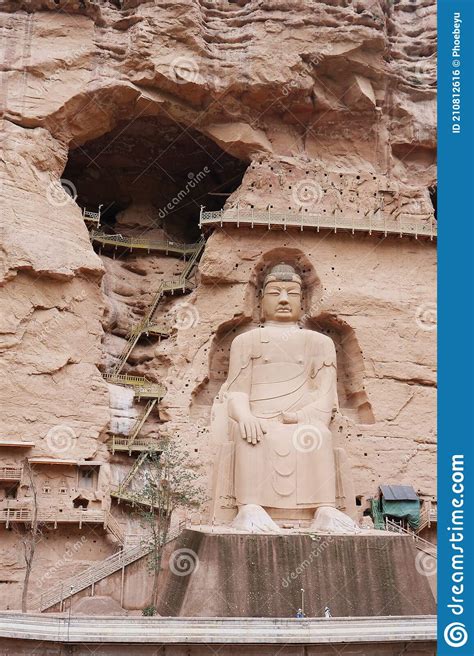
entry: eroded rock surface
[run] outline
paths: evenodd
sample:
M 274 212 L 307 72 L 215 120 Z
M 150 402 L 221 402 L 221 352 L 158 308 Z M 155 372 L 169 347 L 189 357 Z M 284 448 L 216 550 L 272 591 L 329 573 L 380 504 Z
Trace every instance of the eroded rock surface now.
M 92 505 L 112 511 L 125 533 L 138 532 L 137 521 L 108 495 L 134 461 L 126 455 L 111 454 L 105 445 L 111 430 L 125 433 L 144 407 L 112 392 L 100 374 L 115 364 L 131 328 L 143 318 L 161 280 L 178 276 L 185 265 L 181 259 L 151 252 L 93 248 L 80 209 L 103 206 L 106 230 L 123 235 L 193 242 L 199 238 L 199 206 L 269 212 L 323 213 L 363 221 L 374 215 L 430 221 L 435 197 L 435 3 L 430 0 L 339 0 L 164 1 L 10 0 L 2 3 L 4 88 L 1 255 L 2 440 L 34 441 L 29 451 L 1 447 L 2 466 L 20 465 L 27 456 L 106 463 Z M 210 485 L 214 452 L 208 432 L 212 399 L 226 375 L 230 338 L 259 320 L 254 284 L 262 267 L 286 257 L 313 271 L 313 298 L 306 322 L 332 336 L 338 351 L 340 410 L 335 426 L 351 459 L 356 493 L 364 505 L 382 482 L 410 483 L 428 498 L 435 494 L 435 353 L 433 316 L 435 279 L 435 242 L 407 238 L 227 227 L 209 234 L 192 295 L 162 299 L 154 319 L 171 328 L 167 340 L 150 336 L 139 341 L 123 371 L 165 384 L 167 396 L 143 427 L 143 436 L 171 435 L 191 453 L 206 484 Z M 55 553 L 80 538 L 77 525 L 67 535 L 50 529 L 38 548 L 31 589 L 34 596 L 64 576 L 108 555 L 117 547 L 105 531 L 87 530 L 87 545 L 71 551 L 70 560 L 54 568 Z M 75 474 L 42 466 L 38 481 L 40 504 L 65 506 L 85 493 Z M 17 536 L 9 535 L 2 563 L 6 606 L 17 608 L 20 600 L 23 563 Z M 1 508 L 16 501 L 4 485 Z M 46 584 L 40 569 L 50 572 Z

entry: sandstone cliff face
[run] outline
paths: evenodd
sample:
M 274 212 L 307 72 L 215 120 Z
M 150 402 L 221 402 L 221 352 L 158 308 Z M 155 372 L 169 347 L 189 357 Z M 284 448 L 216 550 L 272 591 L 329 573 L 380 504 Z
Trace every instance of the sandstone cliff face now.
M 426 220 L 432 213 L 435 188 L 435 4 L 430 0 L 321 0 L 249 0 L 106 1 L 24 0 L 2 2 L 4 89 L 1 254 L 2 439 L 32 441 L 35 445 L 28 455 L 109 462 L 121 472 L 131 461 L 125 456 L 110 456 L 105 444 L 112 422 L 130 425 L 138 410 L 130 398 L 118 401 L 100 374 L 117 361 L 129 328 L 144 315 L 160 281 L 182 271 L 180 259 L 155 254 L 94 252 L 79 207 L 103 205 L 109 230 L 125 235 L 171 236 L 189 242 L 198 238 L 199 205 L 280 212 L 328 212 L 361 220 L 377 212 Z M 136 347 L 124 370 L 166 384 L 167 395 L 143 430 L 152 437 L 165 430 L 193 453 L 204 479 L 209 482 L 214 454 L 208 431 L 212 399 L 225 377 L 231 335 L 258 318 L 254 285 L 261 265 L 289 255 L 308 267 L 315 283 L 308 323 L 332 336 L 339 348 L 341 415 L 338 419 L 354 471 L 357 496 L 369 497 L 381 482 L 409 483 L 428 496 L 435 493 L 435 355 L 433 325 L 435 254 L 433 242 L 295 231 L 280 232 L 232 227 L 209 235 L 192 296 L 165 300 L 158 308 L 157 319 L 175 327 L 168 340 L 145 339 Z M 114 547 L 101 534 L 76 561 L 102 559 Z M 21 580 L 22 559 L 12 539 L 4 561 L 15 581 Z M 48 567 L 56 556 L 44 542 L 40 549 L 36 567 Z M 24 455 L 6 450 L 1 466 L 19 463 Z M 7 604 L 17 606 L 19 585 L 8 586 Z M 135 530 L 123 508 L 113 510 L 129 530 Z M 53 571 L 57 579 L 70 567 L 64 563 Z M 110 486 L 108 477 L 101 487 L 105 500 Z M 204 171 L 196 186 L 188 184 Z

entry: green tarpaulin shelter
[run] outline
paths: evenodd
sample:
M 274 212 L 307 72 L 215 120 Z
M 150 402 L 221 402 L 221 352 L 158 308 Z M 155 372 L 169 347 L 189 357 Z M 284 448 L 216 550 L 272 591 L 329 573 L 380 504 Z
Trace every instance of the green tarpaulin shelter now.
M 418 528 L 420 521 L 420 501 L 418 496 L 412 486 L 398 485 L 380 485 L 381 499 L 381 509 L 384 517 L 400 519 L 406 519 L 410 527 L 414 530 Z

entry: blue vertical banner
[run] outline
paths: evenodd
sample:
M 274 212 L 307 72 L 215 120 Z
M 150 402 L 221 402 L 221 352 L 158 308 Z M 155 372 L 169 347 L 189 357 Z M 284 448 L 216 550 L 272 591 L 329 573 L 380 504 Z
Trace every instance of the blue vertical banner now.
M 474 655 L 474 388 L 474 283 L 474 174 L 472 165 L 474 113 L 473 45 L 474 41 L 474 0 L 438 0 L 438 250 L 439 258 L 438 303 L 439 373 L 438 512 L 438 655 Z

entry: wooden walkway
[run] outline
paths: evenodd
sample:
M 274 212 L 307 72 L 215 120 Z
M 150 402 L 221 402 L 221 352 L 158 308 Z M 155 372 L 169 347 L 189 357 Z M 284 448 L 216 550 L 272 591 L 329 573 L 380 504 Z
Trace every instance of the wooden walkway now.
M 103 376 L 106 381 L 112 384 L 128 386 L 132 388 L 136 398 L 155 398 L 159 400 L 165 396 L 166 388 L 162 385 L 158 383 L 153 383 L 144 377 L 125 375 L 126 374 L 104 373 Z
M 121 527 L 115 519 L 109 512 L 100 510 L 84 510 L 72 508 L 66 508 L 62 509 L 56 508 L 52 510 L 39 508 L 37 515 L 37 521 L 41 524 L 47 524 L 57 528 L 58 524 L 78 524 L 80 529 L 85 524 L 100 524 L 113 535 L 119 542 L 123 542 L 124 537 Z M 13 523 L 21 523 L 30 524 L 33 519 L 33 511 L 31 507 L 25 507 L 21 508 L 7 508 L 0 511 L 0 523 L 5 523 L 7 528 Z
M 108 234 L 102 231 L 92 230 L 90 234 L 91 241 L 106 246 L 112 246 L 115 248 L 124 248 L 131 251 L 136 249 L 143 250 L 148 252 L 155 251 L 161 252 L 167 255 L 174 255 L 183 256 L 192 255 L 195 251 L 198 243 L 187 244 L 172 240 L 154 240 L 144 237 L 138 237 L 124 236 L 120 234 Z
M 341 232 L 387 235 L 419 237 L 426 237 L 433 241 L 437 236 L 437 223 L 433 215 L 411 215 L 402 213 L 395 219 L 381 215 L 377 213 L 364 218 L 329 216 L 310 213 L 279 213 L 271 211 L 257 211 L 233 208 L 214 212 L 204 212 L 201 208 L 200 221 L 200 227 L 229 225 L 254 227 L 263 226 L 269 229 L 276 228 L 286 229 L 291 228 L 321 230 L 328 230 L 335 233 Z

